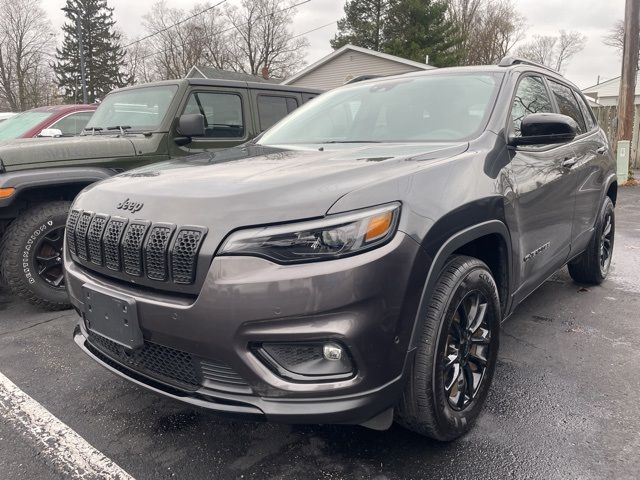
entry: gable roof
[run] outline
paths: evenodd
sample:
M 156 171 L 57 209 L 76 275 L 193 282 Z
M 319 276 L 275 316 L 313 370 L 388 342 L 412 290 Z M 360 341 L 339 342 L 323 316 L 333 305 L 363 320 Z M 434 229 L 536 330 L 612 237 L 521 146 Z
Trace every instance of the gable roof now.
M 437 68 L 429 65 L 380 52 L 348 44 L 347 44 L 322 58 L 316 62 L 308 66 L 291 77 L 283 81 L 282 84 L 286 85 L 295 81 L 311 72 L 335 58 L 339 56 L 348 50 L 370 55 L 381 58 L 401 64 L 410 66 L 419 69 L 428 70 Z
M 619 97 L 620 81 L 621 77 L 619 76 L 582 90 L 584 94 L 596 99 L 606 97 Z M 636 97 L 640 95 L 640 70 L 637 74 L 635 92 Z
M 276 84 L 280 83 L 282 79 L 272 78 L 266 79 L 261 76 L 254 75 L 238 72 L 229 71 L 211 67 L 201 66 L 195 66 L 195 64 L 187 74 L 185 78 L 200 78 L 226 80 L 233 80 L 249 82 L 272 83 Z

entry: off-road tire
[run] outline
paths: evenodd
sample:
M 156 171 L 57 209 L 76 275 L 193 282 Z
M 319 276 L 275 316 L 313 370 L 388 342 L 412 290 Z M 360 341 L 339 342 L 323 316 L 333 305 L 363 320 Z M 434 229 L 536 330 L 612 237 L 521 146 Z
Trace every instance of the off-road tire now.
M 0 270 L 8 287 L 13 294 L 35 305 L 51 310 L 59 310 L 69 308 L 70 304 L 66 290 L 54 288 L 48 284 L 37 273 L 34 267 L 35 257 L 35 250 L 34 246 L 40 237 L 55 228 L 64 227 L 71 203 L 67 201 L 54 201 L 34 206 L 23 212 L 9 226 L 5 232 L 0 243 Z
M 611 233 L 609 255 L 613 255 L 613 251 L 615 236 L 615 209 L 612 200 L 607 196 L 604 201 L 599 213 L 595 229 L 592 237 L 586 250 L 568 264 L 569 273 L 573 280 L 579 283 L 598 285 L 604 281 L 608 274 L 610 267 L 610 256 L 605 269 L 601 263 L 601 250 L 603 239 L 603 231 L 606 219 L 611 217 Z
M 497 287 L 489 269 L 482 261 L 471 257 L 457 255 L 450 258 L 440 275 L 427 307 L 426 317 L 422 323 L 419 343 L 411 364 L 402 399 L 396 411 L 396 420 L 405 428 L 440 441 L 451 441 L 461 436 L 469 430 L 480 413 L 489 390 L 495 367 L 499 342 L 499 332 L 501 313 Z M 444 389 L 444 356 L 449 336 L 449 329 L 457 308 L 466 295 L 475 292 L 481 292 L 486 299 L 486 315 L 491 323 L 491 338 L 485 373 L 477 389 L 477 393 L 463 411 L 456 411 L 450 405 Z

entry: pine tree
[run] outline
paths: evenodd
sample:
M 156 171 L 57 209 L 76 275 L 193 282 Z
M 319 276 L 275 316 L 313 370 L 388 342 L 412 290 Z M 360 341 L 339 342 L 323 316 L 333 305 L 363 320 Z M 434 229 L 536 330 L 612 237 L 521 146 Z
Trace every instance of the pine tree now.
M 453 22 L 447 17 L 447 2 L 440 0 L 390 0 L 390 3 L 383 33 L 386 40 L 383 51 L 387 53 L 420 62 L 425 62 L 426 56 L 429 55 L 429 63 L 435 66 L 442 67 L 456 65 L 460 63 L 459 49 L 455 48 L 462 40 L 457 28 Z
M 82 102 L 82 95 L 78 33 L 76 26 L 79 15 L 82 33 L 88 100 L 91 103 L 101 99 L 112 90 L 132 83 L 132 79 L 126 77 L 122 67 L 125 51 L 122 47 L 120 34 L 114 29 L 113 8 L 108 7 L 106 0 L 68 0 L 63 10 L 68 20 L 63 27 L 64 39 L 62 47 L 56 50 L 56 63 L 54 67 L 59 87 L 65 99 L 70 102 L 78 103 Z
M 380 51 L 383 44 L 382 34 L 384 26 L 384 21 L 389 0 L 351 0 L 346 2 L 344 9 L 345 13 L 345 17 L 338 21 L 338 32 L 330 42 L 332 48 L 337 49 L 347 44 L 351 44 L 376 51 Z

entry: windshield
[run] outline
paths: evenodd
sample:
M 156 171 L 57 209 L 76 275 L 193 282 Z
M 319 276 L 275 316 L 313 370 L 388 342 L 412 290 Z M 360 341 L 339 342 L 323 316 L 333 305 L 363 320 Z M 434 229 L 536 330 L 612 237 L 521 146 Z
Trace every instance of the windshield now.
M 19 114 L 0 123 L 0 140 L 6 140 L 20 138 L 27 132 L 35 127 L 53 115 L 53 112 L 28 111 Z
M 479 74 L 439 74 L 417 77 L 399 77 L 385 81 L 365 82 L 323 94 L 294 112 L 265 133 L 258 143 L 264 145 L 379 142 L 420 142 L 457 141 L 471 138 L 479 132 L 486 122 L 491 109 L 502 74 L 483 73 Z
M 98 108 L 84 130 L 89 130 L 93 128 L 105 130 L 111 127 L 129 127 L 133 130 L 154 130 L 158 128 L 166 115 L 169 106 L 178 88 L 176 84 L 163 86 L 138 88 L 109 94 Z

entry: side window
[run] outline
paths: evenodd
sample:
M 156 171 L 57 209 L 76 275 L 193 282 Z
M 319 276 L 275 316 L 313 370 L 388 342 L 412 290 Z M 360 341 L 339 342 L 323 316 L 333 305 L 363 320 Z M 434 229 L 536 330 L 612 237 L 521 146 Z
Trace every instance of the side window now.
M 526 76 L 519 82 L 513 103 L 511 114 L 513 134 L 517 136 L 521 136 L 521 127 L 522 119 L 529 114 L 538 113 L 549 113 L 553 112 L 552 104 L 547 90 L 541 77 L 535 76 Z
M 269 128 L 298 107 L 297 99 L 290 97 L 286 97 L 270 95 L 258 95 L 257 100 L 260 129 L 263 131 Z
M 47 128 L 58 129 L 61 131 L 63 136 L 75 136 L 80 134 L 93 115 L 93 112 L 79 112 L 68 115 L 53 124 Z
M 581 95 L 574 91 L 573 93 L 577 100 L 584 117 L 586 123 L 587 131 L 590 131 L 596 127 L 596 122 L 592 113 L 591 109 Z
M 560 113 L 568 116 L 574 119 L 578 125 L 578 134 L 586 133 L 586 127 L 584 118 L 579 106 L 570 88 L 550 80 L 549 82 L 559 107 Z
M 242 138 L 245 134 L 245 130 L 242 109 L 242 101 L 239 95 L 231 93 L 219 93 L 197 92 L 191 94 L 184 111 L 185 114 L 202 114 L 205 118 L 205 137 L 222 139 L 231 138 Z

